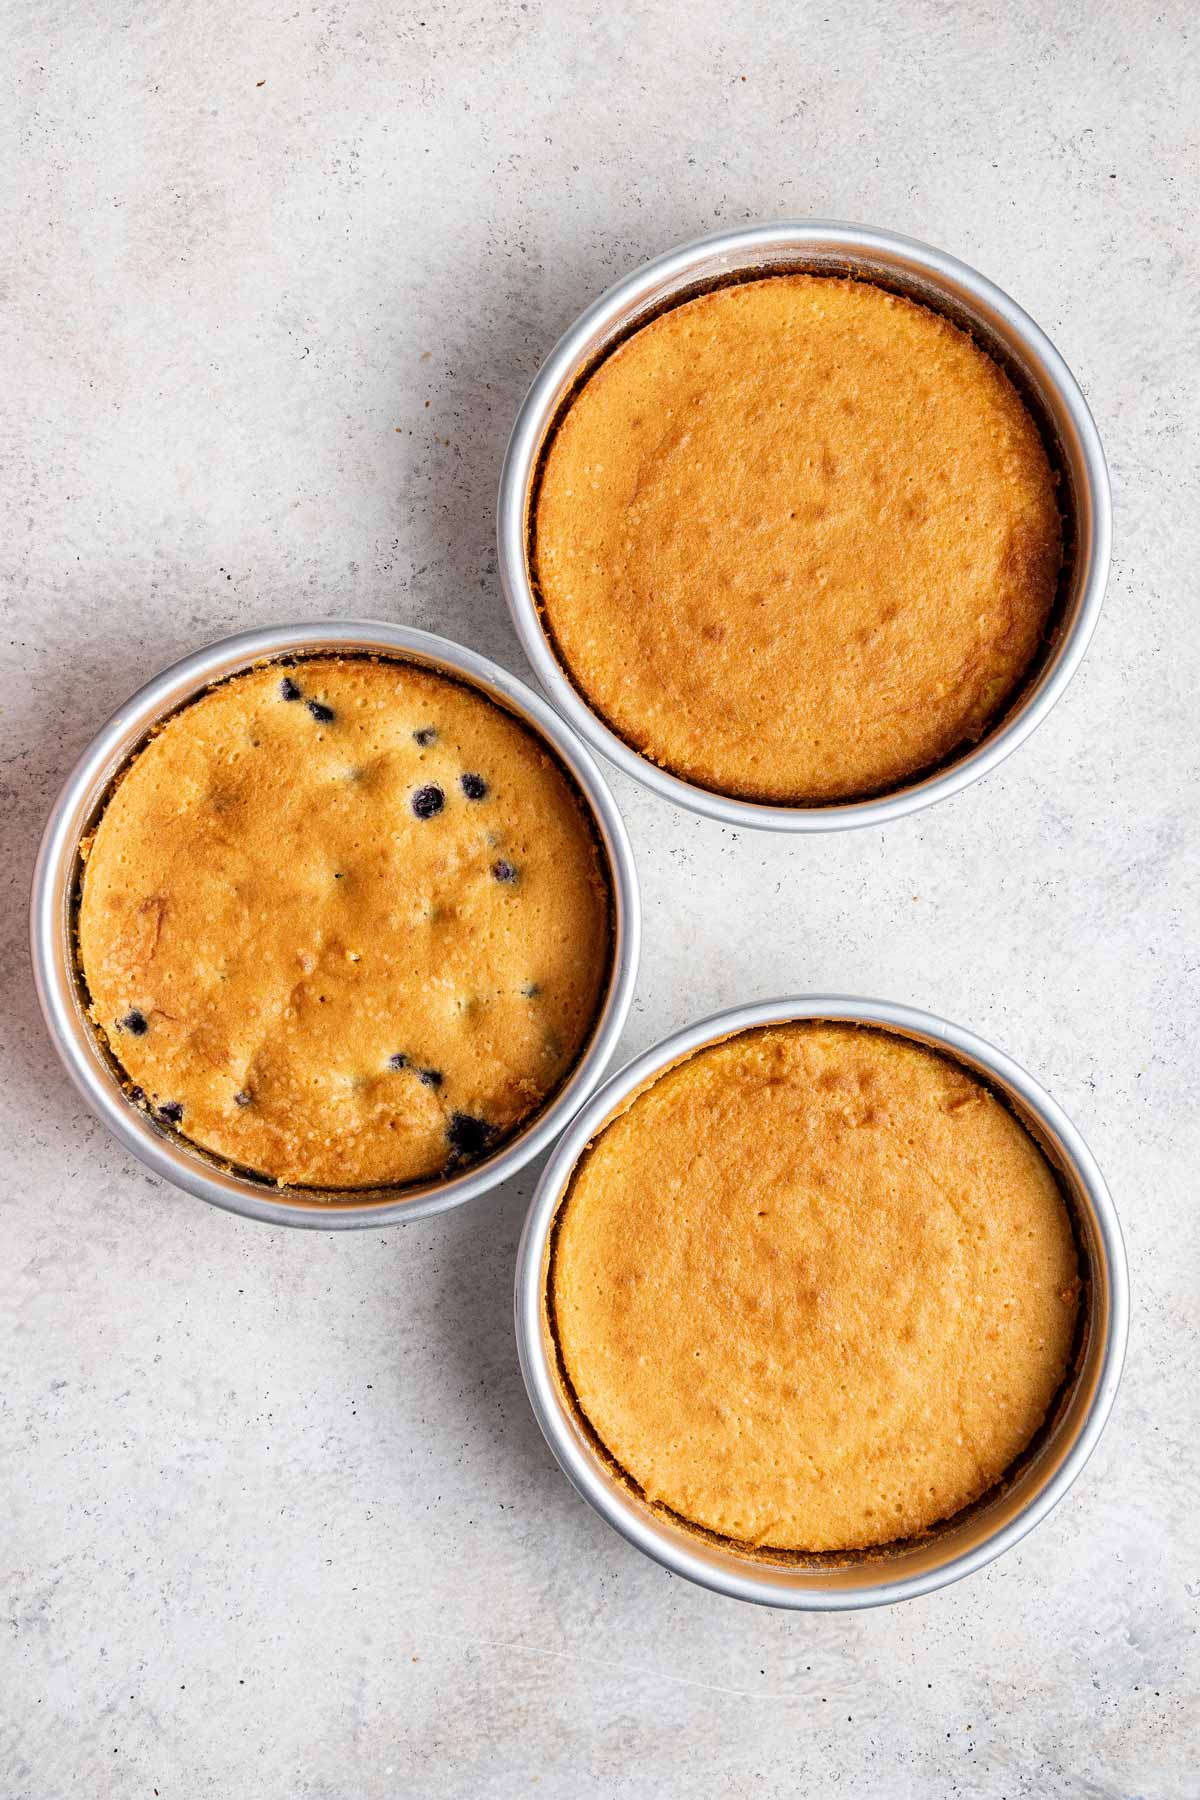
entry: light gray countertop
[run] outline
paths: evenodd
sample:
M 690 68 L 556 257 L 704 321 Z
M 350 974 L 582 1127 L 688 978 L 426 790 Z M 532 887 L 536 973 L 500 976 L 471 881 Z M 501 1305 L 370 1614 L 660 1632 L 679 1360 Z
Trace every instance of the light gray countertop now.
M 3 1223 L 0 1241 L 0 1793 L 8 1800 L 95 1796 L 635 1800 L 832 1794 L 1169 1800 L 1197 1794 L 1200 1557 L 1197 1035 L 1200 284 L 1196 253 L 1200 66 L 1190 5 L 861 1 L 855 6 L 318 2 L 315 6 L 9 0 L 0 242 L 3 639 Z M 533 1176 L 458 1214 L 377 1234 L 298 1234 L 242 1224 L 150 1179 L 83 1111 L 43 1035 L 30 988 L 23 913 L 36 834 L 70 762 L 116 704 L 151 672 L 203 641 L 254 622 L 358 613 L 429 626 L 522 669 L 494 571 L 493 506 L 498 463 L 520 394 L 560 329 L 614 276 L 670 243 L 746 219 L 789 215 L 863 219 L 937 243 L 1005 286 L 1055 338 L 1091 401 L 1113 466 L 1117 550 L 1105 613 L 1082 673 L 1039 734 L 987 782 L 888 830 L 794 841 L 722 831 L 614 777 L 645 885 L 645 957 L 627 1053 L 702 1012 L 785 990 L 863 991 L 927 1007 L 977 1029 L 1028 1065 L 1075 1117 L 1107 1173 L 1128 1234 L 1135 1316 L 1126 1379 L 1105 1441 L 1065 1504 L 1012 1554 L 954 1589 L 877 1614 L 790 1617 L 709 1596 L 637 1556 L 574 1497 L 538 1436 L 517 1372 L 510 1319 L 510 1268 Z

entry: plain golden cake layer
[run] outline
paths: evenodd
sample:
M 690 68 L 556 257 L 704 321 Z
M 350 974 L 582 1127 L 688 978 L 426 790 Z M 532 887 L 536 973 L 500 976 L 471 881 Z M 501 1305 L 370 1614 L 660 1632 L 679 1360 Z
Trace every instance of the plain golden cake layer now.
M 548 1271 L 548 1322 L 571 1399 L 615 1464 L 643 1495 L 684 1521 L 756 1550 L 841 1551 L 877 1546 L 923 1532 L 983 1495 L 1028 1447 L 1062 1386 L 1071 1356 L 1081 1285 L 1066 1204 L 1043 1152 L 1003 1103 L 959 1065 L 878 1028 L 805 1023 L 749 1031 L 698 1051 L 640 1092 L 595 1138 L 577 1168 L 557 1218 Z
M 939 764 L 978 739 L 1016 694 L 1048 628 L 1063 551 L 1055 481 L 1036 425 L 1001 368 L 968 335 L 934 312 L 862 280 L 777 275 L 715 290 L 667 311 L 623 341 L 585 381 L 556 426 L 541 464 L 530 519 L 530 576 L 559 657 L 583 696 L 622 738 L 668 771 L 710 789 L 762 801 L 812 805 L 884 792 Z
M 575 784 L 537 736 L 475 689 L 415 665 L 387 659 L 320 657 L 260 667 L 216 686 L 164 723 L 122 775 L 85 850 L 78 947 L 93 1019 L 146 1106 L 208 1152 L 285 1184 L 345 1188 L 409 1183 L 450 1171 L 493 1150 L 557 1090 L 579 1055 L 601 1004 L 611 965 L 611 896 L 599 844 Z

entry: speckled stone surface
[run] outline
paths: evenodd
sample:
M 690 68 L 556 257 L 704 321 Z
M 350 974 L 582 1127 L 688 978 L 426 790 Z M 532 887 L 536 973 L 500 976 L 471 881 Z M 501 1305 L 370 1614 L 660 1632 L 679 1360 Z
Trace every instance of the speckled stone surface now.
M 290 8 L 11 0 L 5 11 L 0 355 L 3 579 L 3 1207 L 0 1264 L 0 1791 L 6 1800 L 221 1795 L 327 1800 L 850 1795 L 1173 1800 L 1198 1792 L 1198 1246 L 1196 716 L 1200 378 L 1195 17 L 1184 1 L 992 6 L 896 0 L 840 7 L 341 3 Z M 1136 1307 L 1126 1380 L 1106 1439 L 1067 1502 L 1012 1554 L 960 1586 L 889 1612 L 820 1618 L 759 1611 L 697 1591 L 637 1556 L 576 1499 L 544 1448 L 523 1396 L 510 1327 L 510 1266 L 532 1177 L 458 1215 L 387 1232 L 323 1237 L 243 1225 L 150 1179 L 82 1110 L 43 1035 L 30 989 L 23 909 L 37 831 L 72 758 L 133 685 L 200 642 L 249 623 L 357 612 L 435 627 L 521 669 L 495 576 L 491 514 L 498 463 L 518 398 L 557 333 L 602 285 L 655 250 L 725 223 L 786 214 L 863 218 L 945 245 L 1005 285 L 1054 335 L 1093 403 L 1112 461 L 1118 537 L 1108 604 L 1085 668 L 1039 735 L 989 781 L 892 829 L 797 842 L 723 832 L 616 779 L 645 882 L 646 956 L 627 1052 L 704 1010 L 790 988 L 875 992 L 959 1018 L 1026 1061 L 1076 1117 L 1110 1178 L 1126 1227 Z

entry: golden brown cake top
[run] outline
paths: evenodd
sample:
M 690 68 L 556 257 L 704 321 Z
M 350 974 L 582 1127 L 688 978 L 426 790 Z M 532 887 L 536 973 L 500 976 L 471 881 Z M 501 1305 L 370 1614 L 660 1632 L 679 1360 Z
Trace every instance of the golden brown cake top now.
M 596 1138 L 578 1166 L 557 1220 L 549 1273 L 550 1320 L 573 1399 L 608 1453 L 651 1502 L 743 1545 L 815 1552 L 870 1547 L 919 1533 L 981 1496 L 1028 1446 L 1065 1379 L 1080 1294 L 1076 1254 L 1066 1207 L 1045 1156 L 1007 1108 L 961 1066 L 878 1029 L 816 1023 L 749 1031 L 697 1052 L 642 1091 Z
M 619 735 L 660 765 L 701 786 L 764 801 L 813 804 L 888 790 L 977 739 L 1011 699 L 1034 656 L 1052 608 L 1063 544 L 1053 476 L 1037 428 L 1005 374 L 971 338 L 934 312 L 862 281 L 784 274 L 718 290 L 673 308 L 622 342 L 571 401 L 548 446 L 531 521 L 531 571 L 557 651 L 580 690 Z
M 323 657 L 257 668 L 215 687 L 167 721 L 121 776 L 86 852 L 78 942 L 93 1018 L 150 1109 L 215 1154 L 284 1183 L 347 1188 L 413 1182 L 478 1158 L 512 1132 L 559 1086 L 580 1053 L 603 996 L 610 965 L 609 892 L 594 831 L 573 782 L 538 737 L 475 689 L 402 661 Z

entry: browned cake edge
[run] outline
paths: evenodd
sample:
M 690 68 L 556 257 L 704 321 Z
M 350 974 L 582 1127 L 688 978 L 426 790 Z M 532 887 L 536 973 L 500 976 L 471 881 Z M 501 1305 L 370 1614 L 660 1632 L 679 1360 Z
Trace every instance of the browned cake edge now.
M 453 1176 L 444 1172 L 389 1186 L 316 1187 L 276 1179 L 251 1166 L 229 1161 L 194 1141 L 185 1132 L 153 1115 L 139 1087 L 130 1080 L 105 1028 L 92 1016 L 92 997 L 82 959 L 79 929 L 84 869 L 91 843 L 109 802 L 131 765 L 168 724 L 217 690 L 249 674 L 268 667 L 290 668 L 308 662 L 334 660 L 395 664 L 434 675 L 491 704 L 511 718 L 538 748 L 550 756 L 567 782 L 592 839 L 605 888 L 607 932 L 606 977 L 591 1020 L 575 1058 L 560 1080 L 488 1148 L 487 1154 L 470 1164 L 471 1171 L 484 1167 L 532 1125 L 565 1088 L 586 1055 L 611 994 L 616 968 L 616 938 L 613 876 L 610 859 L 599 832 L 591 804 L 551 740 L 532 727 L 514 707 L 455 672 L 405 656 L 327 646 L 300 652 L 266 656 L 205 685 L 157 719 L 129 750 L 98 799 L 76 845 L 69 901 L 69 938 L 73 977 L 86 1026 L 127 1100 L 153 1122 L 156 1128 L 185 1144 L 190 1152 L 211 1166 L 275 1192 L 295 1192 L 309 1197 L 327 1194 L 359 1201 L 376 1194 L 389 1197 L 420 1192 L 442 1185 Z
M 543 1331 L 552 1352 L 553 1371 L 560 1396 L 599 1461 L 626 1492 L 653 1514 L 698 1539 L 750 1561 L 766 1565 L 808 1568 L 835 1568 L 890 1560 L 957 1528 L 986 1509 L 1014 1485 L 1051 1438 L 1067 1408 L 1084 1361 L 1088 1340 L 1092 1280 L 1090 1259 L 1074 1203 L 1057 1157 L 1034 1123 L 1020 1114 L 1005 1091 L 983 1072 L 917 1036 L 894 1028 L 848 1020 L 816 1018 L 772 1023 L 736 1030 L 696 1047 L 648 1076 L 606 1119 L 582 1151 L 564 1185 L 548 1235 L 541 1281 Z M 616 1119 L 671 1071 L 718 1045 L 779 1030 L 790 1023 L 847 1026 L 912 1043 L 980 1083 L 996 1099 L 1036 1143 L 1052 1173 L 1069 1222 L 1079 1266 L 1079 1301 L 1066 1371 L 1038 1429 L 1024 1449 L 995 1482 L 971 1503 L 916 1534 L 867 1547 L 820 1551 L 765 1547 L 708 1529 L 659 1500 L 649 1500 L 640 1484 L 608 1449 L 581 1404 L 565 1364 L 556 1317 L 554 1278 L 559 1238 L 571 1194 L 598 1141 Z
M 754 804 L 770 804 L 804 811 L 864 802 L 903 792 L 954 766 L 1017 712 L 1037 681 L 1060 638 L 1075 565 L 1076 532 L 1073 501 L 1062 454 L 1040 398 L 1017 363 L 980 338 L 977 323 L 946 300 L 866 273 L 852 265 L 796 263 L 739 270 L 687 286 L 639 315 L 582 366 L 560 400 L 539 444 L 526 498 L 523 536 L 526 573 L 540 625 L 559 667 L 580 699 L 619 740 L 644 759 L 689 786 Z M 903 782 L 845 793 L 833 799 L 764 801 L 763 795 L 745 786 L 712 784 L 681 773 L 613 719 L 579 681 L 549 618 L 538 569 L 537 513 L 547 462 L 556 437 L 577 397 L 603 364 L 630 339 L 671 311 L 724 288 L 793 274 L 854 281 L 886 291 L 945 318 L 995 364 L 1014 388 L 1042 443 L 1054 481 L 1062 535 L 1061 557 L 1056 591 L 1034 655 L 1012 692 L 1002 697 L 972 743 L 956 745 L 947 755 L 909 774 Z

